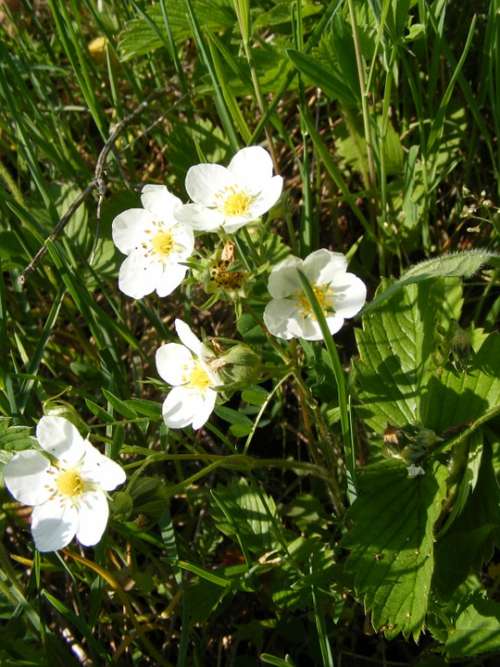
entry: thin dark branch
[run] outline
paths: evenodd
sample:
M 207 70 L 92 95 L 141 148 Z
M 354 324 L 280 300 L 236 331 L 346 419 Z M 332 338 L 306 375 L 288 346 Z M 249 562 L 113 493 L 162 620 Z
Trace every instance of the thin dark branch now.
M 69 221 L 84 201 L 96 188 L 98 193 L 97 216 L 98 221 L 101 215 L 102 204 L 106 191 L 106 186 L 104 175 L 106 162 L 111 150 L 117 156 L 114 149 L 115 143 L 124 128 L 147 108 L 152 100 L 165 93 L 164 89 L 155 91 L 142 102 L 134 110 L 115 125 L 100 153 L 97 160 L 93 178 L 81 193 L 76 197 L 33 258 L 20 275 L 18 281 L 20 285 L 24 285 L 28 275 L 32 273 L 47 252 L 49 243 L 53 242 L 62 232 Z M 174 103 L 173 107 L 180 103 L 186 96 L 184 95 Z M 156 122 L 149 126 L 148 130 L 155 126 Z M 165 114 L 160 117 L 163 118 Z
M 62 231 L 71 218 L 83 202 L 93 190 L 96 185 L 96 180 L 92 179 L 86 187 L 76 198 L 69 207 L 66 212 L 56 225 L 51 233 L 46 239 L 38 251 L 19 277 L 18 281 L 20 285 L 25 285 L 26 277 L 34 270 L 36 266 L 46 253 L 48 249 L 48 244 L 54 241 Z

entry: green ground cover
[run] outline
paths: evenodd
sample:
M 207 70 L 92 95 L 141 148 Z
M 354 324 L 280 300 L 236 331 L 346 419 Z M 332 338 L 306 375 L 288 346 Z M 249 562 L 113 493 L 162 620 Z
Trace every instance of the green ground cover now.
M 47 665 L 310 666 L 497 664 L 500 654 L 500 365 L 498 251 L 500 176 L 500 2 L 437 0 L 6 0 L 0 3 L 0 614 L 0 665 Z M 144 184 L 163 185 L 187 203 L 186 172 L 198 163 L 228 164 L 241 147 L 263 146 L 284 183 L 281 197 L 261 218 L 235 231 L 195 232 L 196 250 L 186 261 L 187 277 L 170 295 L 133 298 L 119 290 L 118 278 L 124 255 L 113 244 L 113 220 L 125 210 L 139 207 Z M 110 517 L 101 541 L 86 548 L 76 541 L 57 551 L 37 551 L 32 540 L 33 510 L 15 500 L 4 483 L 4 466 L 38 446 L 34 432 L 43 415 L 64 418 L 126 471 L 126 481 L 109 494 Z M 309 274 L 296 273 L 295 293 L 302 314 L 322 330 L 317 341 L 275 336 L 267 316 L 270 272 L 290 254 L 303 259 L 322 248 L 346 255 L 350 271 L 367 285 L 367 302 L 331 337 L 329 295 Z M 214 352 L 218 401 L 202 428 L 171 428 L 162 419 L 162 403 L 170 390 L 158 372 L 154 356 L 162 344 L 178 342 L 174 320 L 183 319 Z M 227 215 L 247 206 L 246 194 L 223 204 Z M 78 487 L 80 477 L 65 478 L 58 490 Z

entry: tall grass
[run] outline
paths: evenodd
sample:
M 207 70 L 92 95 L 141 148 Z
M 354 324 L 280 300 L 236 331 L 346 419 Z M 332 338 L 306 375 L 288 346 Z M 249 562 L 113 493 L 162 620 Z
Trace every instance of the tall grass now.
M 67 550 L 41 558 L 26 541 L 25 514 L 2 492 L 0 567 L 1 665 L 230 665 L 267 664 L 362 664 L 363 656 L 379 664 L 406 664 L 422 650 L 398 640 L 391 649 L 382 637 L 363 637 L 363 611 L 330 575 L 342 520 L 330 510 L 338 489 L 326 490 L 322 453 L 311 452 L 310 429 L 319 422 L 336 453 L 344 445 L 353 475 L 366 443 L 349 415 L 352 396 L 342 374 L 353 345 L 352 331 L 344 331 L 326 358 L 310 344 L 296 350 L 283 377 L 265 382 L 266 400 L 250 392 L 220 412 L 202 433 L 167 431 L 160 419 L 161 388 L 153 364 L 158 343 L 172 339 L 171 324 L 177 315 L 221 339 L 233 334 L 236 315 L 223 300 L 209 313 L 203 305 L 208 296 L 194 283 L 180 296 L 134 302 L 117 292 L 116 277 L 120 258 L 111 241 L 111 221 L 117 213 L 136 204 L 143 183 L 164 183 L 185 199 L 183 177 L 189 165 L 206 160 L 226 163 L 237 148 L 262 141 L 286 181 L 288 193 L 266 229 L 262 248 L 248 232 L 240 235 L 237 246 L 248 269 L 258 274 L 258 259 L 281 256 L 277 233 L 301 256 L 322 246 L 349 253 L 352 268 L 373 290 L 381 275 L 398 275 L 410 262 L 451 250 L 494 245 L 498 229 L 500 96 L 498 1 L 469 3 L 381 0 L 362 1 L 168 0 L 153 3 L 118 0 L 2 3 L 0 47 L 0 458 L 21 444 L 44 410 L 83 419 L 94 441 L 125 462 L 129 480 L 127 491 L 115 495 L 110 533 L 94 551 Z M 270 550 L 259 559 L 247 544 L 231 545 L 230 498 L 220 489 L 238 473 L 254 491 L 252 508 Z M 485 272 L 470 285 L 465 313 L 479 327 L 493 325 L 500 309 L 492 272 Z M 253 319 L 257 302 L 239 320 L 239 333 L 261 343 Z M 312 366 L 307 397 L 291 379 L 305 361 Z M 80 202 L 56 237 L 49 236 L 75 202 Z M 28 273 L 24 271 L 43 244 L 48 250 Z M 266 367 L 281 364 L 277 351 L 267 350 Z M 105 162 L 96 180 L 97 159 L 106 145 Z

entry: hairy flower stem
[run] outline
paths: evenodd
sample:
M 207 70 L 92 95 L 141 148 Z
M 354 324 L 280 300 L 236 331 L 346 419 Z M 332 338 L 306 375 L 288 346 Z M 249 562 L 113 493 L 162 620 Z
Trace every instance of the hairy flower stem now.
M 344 373 L 341 363 L 333 338 L 330 334 L 323 310 L 307 278 L 303 272 L 299 270 L 298 273 L 305 294 L 311 306 L 320 327 L 324 343 L 329 356 L 334 373 L 337 385 L 341 427 L 344 452 L 344 460 L 348 473 L 348 487 L 350 483 L 355 489 L 356 481 L 356 462 L 355 447 L 352 438 L 352 432 L 350 423 L 349 406 L 346 384 Z
M 327 430 L 326 426 L 323 421 L 323 417 L 310 390 L 303 381 L 300 371 L 300 366 L 298 362 L 296 341 L 292 341 L 290 345 L 295 362 L 293 373 L 296 385 L 306 436 L 310 446 L 310 450 L 316 464 L 320 465 L 317 460 L 315 444 L 317 444 L 328 469 L 329 490 L 336 513 L 340 516 L 344 511 L 343 494 L 338 479 L 338 468 L 336 464 L 333 447 L 330 438 L 325 438 L 324 434 Z M 316 427 L 317 438 L 314 434 L 313 422 Z

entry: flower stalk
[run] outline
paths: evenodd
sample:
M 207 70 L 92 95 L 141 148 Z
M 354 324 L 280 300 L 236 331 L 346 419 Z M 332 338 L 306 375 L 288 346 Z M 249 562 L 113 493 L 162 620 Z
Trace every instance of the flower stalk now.
M 329 330 L 323 311 L 311 285 L 305 274 L 299 270 L 298 273 L 304 292 L 310 304 L 322 333 L 323 339 L 332 364 L 337 386 L 341 425 L 342 437 L 344 448 L 346 466 L 354 484 L 356 479 L 355 452 L 354 444 L 351 438 L 351 433 L 349 415 L 345 377 L 335 343 Z

